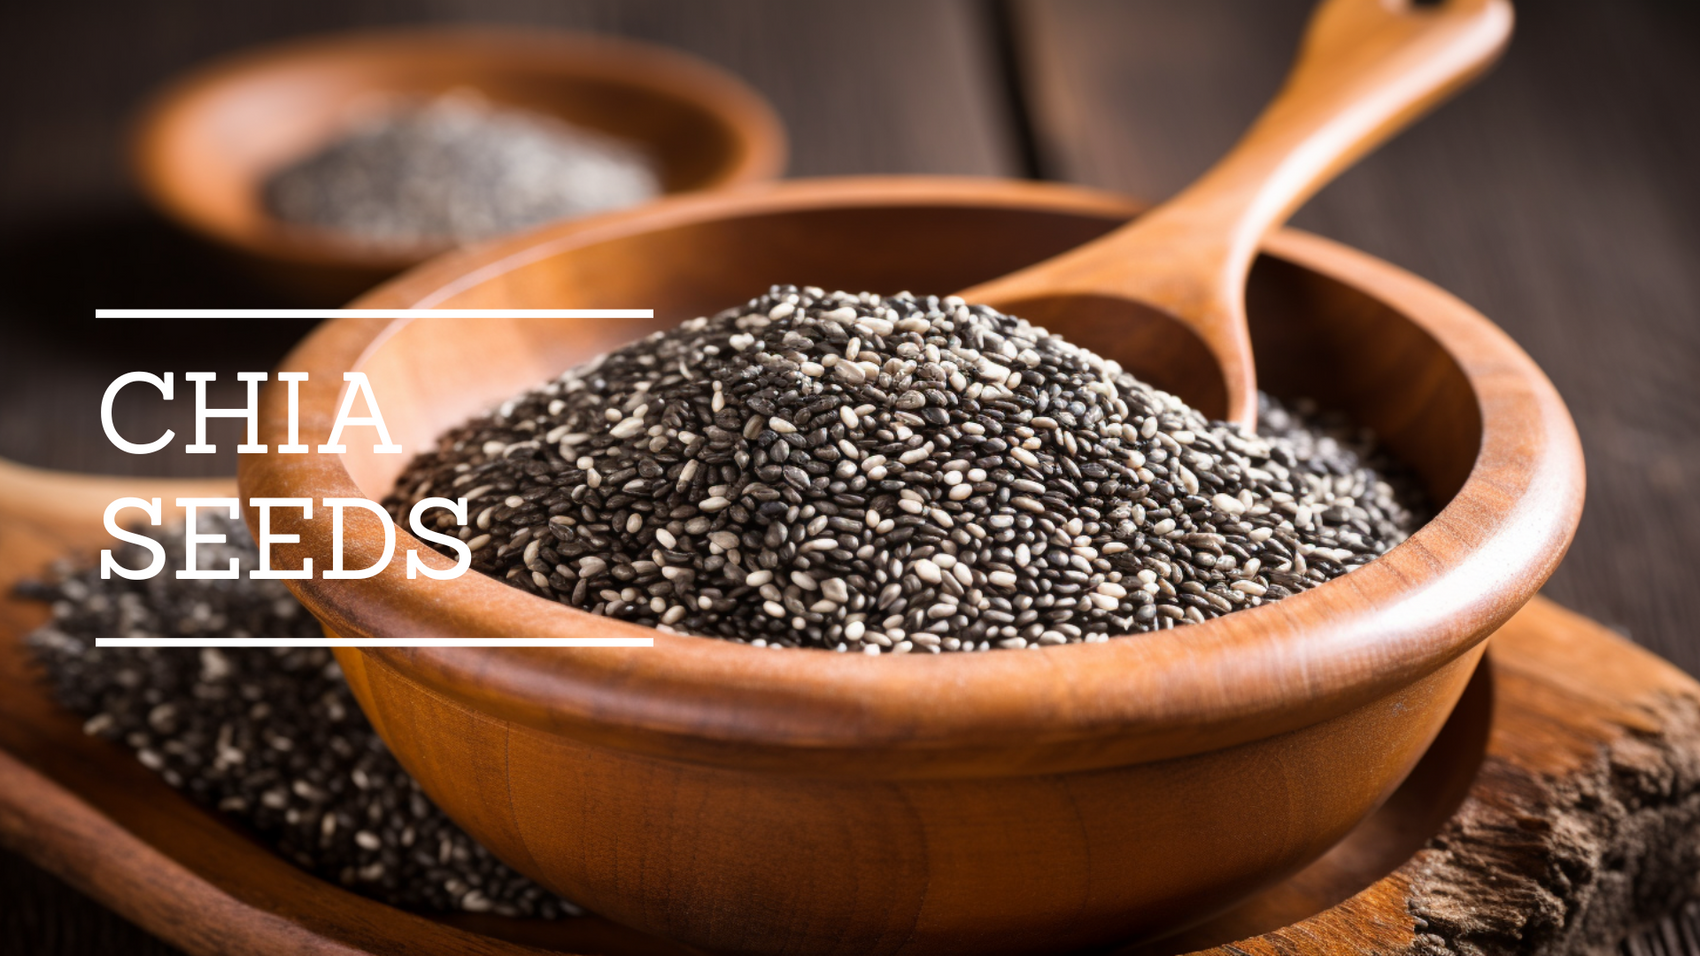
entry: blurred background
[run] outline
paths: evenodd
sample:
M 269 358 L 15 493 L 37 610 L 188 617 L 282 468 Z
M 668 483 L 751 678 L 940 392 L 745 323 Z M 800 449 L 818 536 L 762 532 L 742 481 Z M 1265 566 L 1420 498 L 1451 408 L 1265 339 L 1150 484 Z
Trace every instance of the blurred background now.
M 734 0 L 265 0 L 157 0 L 123 5 L 8 4 L 0 91 L 0 456 L 41 466 L 85 471 L 228 474 L 234 455 L 129 457 L 113 448 L 99 430 L 99 397 L 113 376 L 136 369 L 216 370 L 231 387 L 236 369 L 269 369 L 310 326 L 303 322 L 125 324 L 92 320 L 93 308 L 292 306 L 145 208 L 126 175 L 127 124 L 150 89 L 206 59 L 261 43 L 337 30 L 419 22 L 521 22 L 623 35 L 674 46 L 734 71 L 772 101 L 791 135 L 790 176 L 930 172 L 1072 181 L 1159 200 L 1192 178 L 1228 147 L 1281 80 L 1311 0 L 899 0 L 847 3 Z M 1508 57 L 1482 82 L 1346 174 L 1299 213 L 1294 223 L 1381 256 L 1448 289 L 1498 322 L 1543 365 L 1571 406 L 1588 456 L 1589 498 L 1580 534 L 1546 593 L 1700 674 L 1700 585 L 1694 570 L 1700 542 L 1700 174 L 1700 6 L 1686 0 L 1525 0 Z M 14 856 L 0 853 L 0 945 L 15 953 L 172 952 Z M 232 387 L 215 404 L 241 403 Z

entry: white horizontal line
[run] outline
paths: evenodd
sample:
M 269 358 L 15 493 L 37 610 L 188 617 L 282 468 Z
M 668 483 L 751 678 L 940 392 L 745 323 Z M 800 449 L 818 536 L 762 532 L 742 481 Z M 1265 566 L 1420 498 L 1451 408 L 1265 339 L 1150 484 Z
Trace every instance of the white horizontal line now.
M 96 638 L 95 647 L 134 648 L 290 648 L 339 647 L 362 648 L 389 647 L 463 647 L 472 648 L 499 647 L 653 647 L 653 638 L 609 637 L 603 638 L 495 638 L 482 640 L 447 638 L 333 638 L 294 640 L 253 638 L 247 639 Z
M 401 318 L 572 318 L 596 319 L 654 318 L 654 309 L 95 309 L 96 319 L 326 319 L 342 317 Z

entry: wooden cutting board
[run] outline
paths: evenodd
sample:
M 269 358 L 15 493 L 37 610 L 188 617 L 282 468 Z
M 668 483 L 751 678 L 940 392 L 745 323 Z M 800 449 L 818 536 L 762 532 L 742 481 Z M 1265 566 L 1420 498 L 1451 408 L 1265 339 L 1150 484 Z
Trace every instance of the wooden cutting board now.
M 1604 949 L 1700 895 L 1700 685 L 1667 663 L 1579 616 L 1537 598 L 1494 636 L 1489 658 L 1428 755 L 1388 803 L 1324 858 L 1278 886 L 1190 931 L 1117 950 L 1129 956 L 1180 954 L 1546 954 Z M 317 879 L 275 856 L 236 826 L 173 790 L 116 745 L 83 735 L 79 719 L 55 706 L 34 675 L 20 638 L 46 616 L 41 605 L 0 597 L 0 841 L 157 935 L 195 954 L 508 954 L 550 952 L 611 956 L 691 952 L 595 917 L 546 922 L 468 915 L 437 919 L 401 912 Z M 0 516 L 0 594 L 59 554 L 98 542 L 99 525 L 45 513 Z M 99 515 L 112 490 L 102 479 L 73 479 L 9 468 L 0 474 L 0 495 L 27 494 L 66 513 Z M 127 495 L 219 494 L 220 482 L 188 490 L 185 483 L 127 479 Z

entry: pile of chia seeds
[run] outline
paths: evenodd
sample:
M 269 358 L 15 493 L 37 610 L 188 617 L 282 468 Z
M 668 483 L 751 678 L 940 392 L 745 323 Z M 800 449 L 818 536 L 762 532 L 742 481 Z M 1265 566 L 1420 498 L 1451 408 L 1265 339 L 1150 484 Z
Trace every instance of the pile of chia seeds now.
M 286 859 L 325 879 L 394 906 L 420 911 L 465 911 L 545 918 L 577 914 L 577 909 L 501 863 L 432 804 L 389 752 L 358 707 L 327 648 L 251 649 L 95 648 L 96 637 L 269 638 L 308 640 L 323 638 L 319 626 L 278 581 L 248 579 L 257 553 L 243 524 L 203 514 L 201 532 L 226 534 L 227 545 L 201 545 L 201 566 L 222 567 L 237 557 L 244 576 L 233 580 L 177 580 L 172 572 L 182 567 L 183 526 L 152 531 L 177 563 L 148 581 L 102 580 L 97 568 L 59 567 L 54 582 L 23 587 L 24 595 L 52 603 L 53 619 L 27 639 L 63 705 L 85 718 L 84 731 L 119 743 L 176 789 L 231 816 Z M 129 567 L 142 566 L 149 555 L 128 544 L 115 556 Z
M 638 204 L 662 192 L 651 160 L 634 145 L 530 111 L 496 107 L 460 94 L 375 115 L 316 153 L 278 172 L 265 184 L 266 205 L 283 220 L 336 230 L 372 244 L 463 243 L 502 234 L 551 220 Z
M 466 497 L 473 521 L 461 530 L 477 570 L 548 599 L 627 621 L 763 646 L 812 647 L 869 653 L 1039 647 L 1168 628 L 1276 600 L 1339 576 L 1389 550 L 1420 524 L 1411 481 L 1363 435 L 1264 398 L 1259 435 L 1211 420 L 1104 359 L 1023 320 L 952 297 L 878 296 L 778 285 L 758 299 L 610 352 L 449 432 L 408 466 L 386 504 L 400 519 L 424 496 Z

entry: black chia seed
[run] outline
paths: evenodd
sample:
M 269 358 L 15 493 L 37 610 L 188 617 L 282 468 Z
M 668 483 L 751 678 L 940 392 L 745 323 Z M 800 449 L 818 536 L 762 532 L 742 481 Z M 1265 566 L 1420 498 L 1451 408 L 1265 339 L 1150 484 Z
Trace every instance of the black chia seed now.
M 125 746 L 170 785 L 238 820 L 284 858 L 317 875 L 387 904 L 418 911 L 469 911 L 545 919 L 577 914 L 579 910 L 501 863 L 433 804 L 395 760 L 359 709 L 328 648 L 252 649 L 95 648 L 95 637 L 260 637 L 314 640 L 324 636 L 316 622 L 277 580 L 250 580 L 245 574 L 257 564 L 255 547 L 242 523 L 204 515 L 202 532 L 227 534 L 227 545 L 201 545 L 203 566 L 221 567 L 237 557 L 244 576 L 233 580 L 177 580 L 171 572 L 182 567 L 183 526 L 153 532 L 177 563 L 148 581 L 102 580 L 97 569 L 60 566 L 55 583 L 26 585 L 21 592 L 51 603 L 54 618 L 27 639 L 64 706 L 85 718 L 84 731 Z M 127 545 L 117 557 L 131 567 L 147 563 L 146 553 Z
M 467 95 L 450 95 L 419 105 L 377 114 L 319 151 L 274 175 L 265 186 L 266 205 L 283 220 L 333 229 L 375 245 L 474 241 L 556 219 L 637 204 L 662 192 L 652 162 L 634 145 L 530 111 L 495 107 Z
M 1264 399 L 1258 436 L 1203 416 L 1103 359 L 1021 319 L 951 297 L 875 296 L 778 285 L 756 300 L 613 351 L 450 431 L 408 466 L 386 504 L 399 518 L 426 496 L 466 497 L 473 521 L 459 532 L 473 552 L 473 568 L 524 590 L 595 613 L 676 631 L 768 646 L 824 648 L 868 653 L 1037 647 L 1168 628 L 1288 596 L 1360 567 L 1402 540 L 1420 523 L 1412 481 L 1360 434 Z

